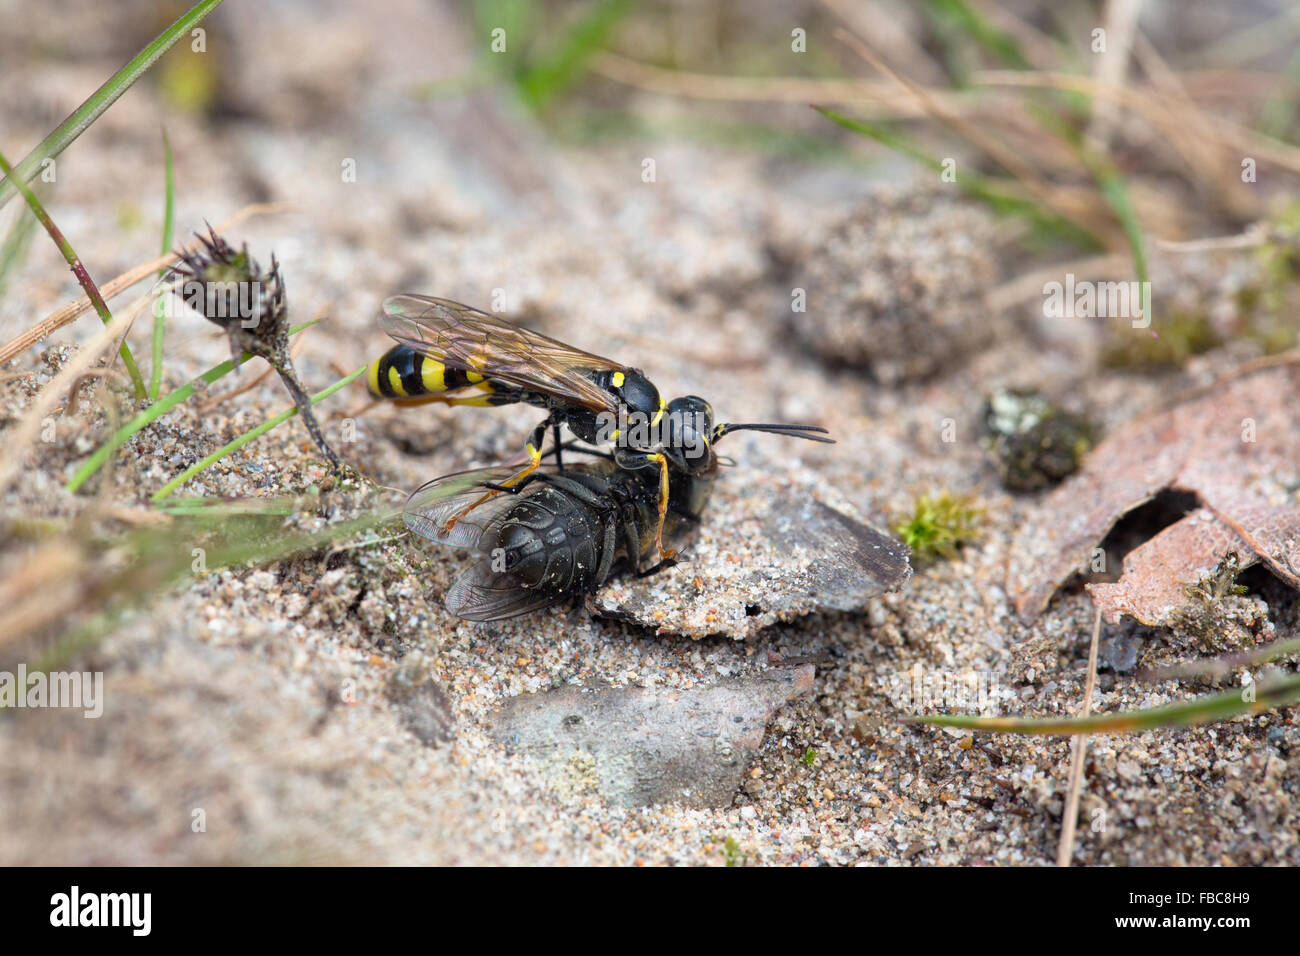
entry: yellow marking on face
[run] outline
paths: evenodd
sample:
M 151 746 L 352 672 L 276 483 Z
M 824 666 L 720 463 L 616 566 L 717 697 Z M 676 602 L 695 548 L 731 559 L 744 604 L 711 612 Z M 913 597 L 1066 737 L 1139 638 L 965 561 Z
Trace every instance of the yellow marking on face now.
M 621 433 L 621 429 L 614 429 L 611 434 L 611 439 L 617 439 Z
M 424 357 L 421 366 L 421 378 L 424 388 L 429 392 L 440 392 L 445 390 L 445 366 L 440 362 L 428 357 Z
M 613 373 L 611 381 L 613 386 L 620 389 L 625 383 L 625 374 L 619 370 Z
M 659 424 L 666 410 L 666 403 L 661 396 L 659 403 L 659 408 L 651 423 L 651 427 L 657 427 Z
M 391 388 L 395 394 L 405 396 L 407 394 L 402 384 L 401 377 L 395 368 L 390 366 L 388 372 L 388 381 Z
M 369 365 L 367 372 L 367 385 L 371 394 L 378 396 L 382 396 L 379 380 L 379 369 L 382 360 L 376 360 Z

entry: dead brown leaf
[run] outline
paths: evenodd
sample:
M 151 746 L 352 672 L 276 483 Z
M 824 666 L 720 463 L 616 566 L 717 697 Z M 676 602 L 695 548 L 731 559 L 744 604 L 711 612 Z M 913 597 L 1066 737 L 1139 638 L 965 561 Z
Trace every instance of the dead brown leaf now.
M 1110 621 L 1126 612 L 1147 623 L 1166 623 L 1173 610 L 1187 602 L 1186 588 L 1205 576 L 1230 551 L 1238 551 L 1243 567 L 1258 558 L 1283 580 L 1300 588 L 1300 416 L 1295 413 L 1300 388 L 1300 355 L 1249 366 L 1169 409 L 1139 418 L 1116 432 L 1093 451 L 1079 472 L 1049 494 L 1026 526 L 1013 551 L 1008 587 L 1020 616 L 1029 622 L 1043 611 L 1056 589 L 1073 573 L 1087 567 L 1093 551 L 1121 517 L 1166 490 L 1194 493 L 1205 508 L 1182 519 L 1125 557 L 1123 578 L 1116 584 L 1091 586 L 1094 599 Z
M 1240 570 L 1257 563 L 1258 557 L 1245 541 L 1209 510 L 1199 509 L 1176 522 L 1125 556 L 1123 577 L 1117 582 L 1101 582 L 1087 585 L 1095 604 L 1109 623 L 1116 623 L 1124 613 L 1148 625 L 1167 626 L 1174 622 L 1179 612 L 1188 602 L 1188 590 L 1214 573 L 1225 554 L 1236 551 Z

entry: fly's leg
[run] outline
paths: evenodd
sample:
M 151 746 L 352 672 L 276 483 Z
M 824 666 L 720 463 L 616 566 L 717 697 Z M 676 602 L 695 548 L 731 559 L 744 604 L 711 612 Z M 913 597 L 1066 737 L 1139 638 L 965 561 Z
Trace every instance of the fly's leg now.
M 637 579 L 649 577 L 659 572 L 676 566 L 679 562 L 675 556 L 663 559 L 647 569 L 642 570 L 640 553 L 642 545 L 639 525 L 635 506 L 630 501 L 624 503 L 621 509 L 621 519 L 624 525 L 625 545 L 629 555 L 634 555 L 632 572 Z

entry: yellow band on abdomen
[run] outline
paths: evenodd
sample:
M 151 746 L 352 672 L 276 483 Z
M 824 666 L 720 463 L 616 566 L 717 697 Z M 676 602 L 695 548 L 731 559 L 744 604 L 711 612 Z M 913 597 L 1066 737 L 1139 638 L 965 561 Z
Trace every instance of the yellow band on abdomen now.
M 445 366 L 440 362 L 427 356 L 423 358 L 421 369 L 421 380 L 426 391 L 436 393 L 444 391 L 446 387 L 445 376 Z

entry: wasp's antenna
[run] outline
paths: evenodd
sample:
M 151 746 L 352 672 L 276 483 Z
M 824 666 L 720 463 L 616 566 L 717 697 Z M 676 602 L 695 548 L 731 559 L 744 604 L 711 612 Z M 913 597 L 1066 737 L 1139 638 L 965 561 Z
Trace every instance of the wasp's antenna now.
M 713 441 L 716 442 L 729 433 L 742 430 L 754 430 L 784 435 L 788 437 L 796 437 L 824 443 L 835 443 L 835 439 L 819 436 L 828 434 L 827 429 L 819 426 L 807 425 L 756 423 L 725 423 L 717 426 L 714 431 Z

